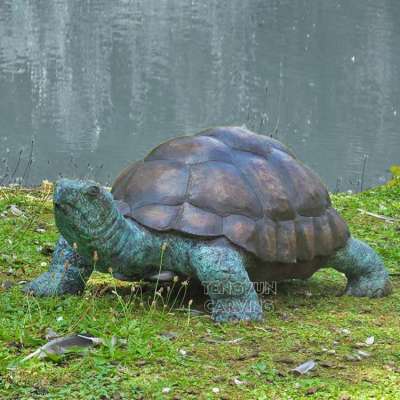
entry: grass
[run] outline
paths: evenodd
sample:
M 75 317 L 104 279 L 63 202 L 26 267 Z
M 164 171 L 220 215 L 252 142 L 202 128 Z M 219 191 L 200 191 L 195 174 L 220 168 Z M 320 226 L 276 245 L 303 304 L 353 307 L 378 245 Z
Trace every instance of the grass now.
M 155 295 L 155 287 L 142 285 L 133 291 L 130 285 L 96 273 L 82 296 L 38 299 L 22 295 L 18 282 L 31 279 L 46 269 L 50 261 L 50 250 L 57 236 L 52 214 L 49 187 L 39 190 L 0 188 L 0 345 L 0 399 L 9 399 L 290 399 L 314 398 L 323 399 L 400 399 L 400 281 L 399 277 L 400 251 L 400 224 L 386 221 L 364 213 L 359 209 L 400 220 L 400 184 L 393 183 L 355 195 L 340 194 L 333 197 L 335 205 L 349 223 L 353 234 L 366 241 L 382 255 L 392 275 L 394 295 L 383 299 L 363 299 L 337 296 L 344 288 L 345 280 L 341 274 L 329 269 L 317 273 L 308 282 L 294 281 L 279 285 L 277 295 L 265 297 L 266 317 L 263 323 L 219 325 L 212 322 L 207 314 L 196 314 L 202 300 L 194 301 L 191 312 L 176 310 L 181 303 L 187 307 L 190 296 L 178 281 L 175 289 Z M 103 338 L 106 344 L 80 353 L 72 352 L 53 360 L 31 360 L 21 364 L 22 358 L 46 342 L 44 335 L 48 327 L 60 334 L 87 333 Z M 289 370 L 308 360 L 316 360 L 317 367 L 304 376 L 295 376 Z M 375 344 L 360 350 L 369 352 L 370 356 L 357 361 L 351 358 L 369 336 L 374 336 Z

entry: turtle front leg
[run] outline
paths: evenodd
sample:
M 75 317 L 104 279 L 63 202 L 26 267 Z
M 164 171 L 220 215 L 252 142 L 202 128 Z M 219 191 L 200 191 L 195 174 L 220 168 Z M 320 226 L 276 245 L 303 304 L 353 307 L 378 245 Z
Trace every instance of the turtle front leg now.
M 362 241 L 352 238 L 350 238 L 345 247 L 337 252 L 328 262 L 328 265 L 345 274 L 348 280 L 345 294 L 360 297 L 382 297 L 391 293 L 392 287 L 388 272 L 385 267 L 382 260 L 372 248 Z
M 217 322 L 236 321 L 240 320 L 257 321 L 262 319 L 262 309 L 256 292 L 248 276 L 242 257 L 239 252 L 229 247 L 211 246 L 200 245 L 192 251 L 191 258 L 191 265 L 211 300 L 212 312 L 212 318 Z
M 74 294 L 82 292 L 89 277 L 92 272 L 94 267 L 85 262 L 82 257 L 78 255 L 62 236 L 61 236 L 56 246 L 50 267 L 48 271 L 42 274 L 37 278 L 24 286 L 23 290 L 27 293 L 39 296 L 53 296 L 65 294 Z

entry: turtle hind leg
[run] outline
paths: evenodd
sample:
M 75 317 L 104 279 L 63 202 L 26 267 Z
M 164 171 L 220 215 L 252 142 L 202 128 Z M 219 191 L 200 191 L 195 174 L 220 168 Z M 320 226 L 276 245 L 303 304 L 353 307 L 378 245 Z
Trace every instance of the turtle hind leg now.
M 256 292 L 246 270 L 243 259 L 240 253 L 234 249 L 228 246 L 215 246 L 202 244 L 196 247 L 191 253 L 190 260 L 193 271 L 202 284 L 206 293 L 211 298 L 212 313 L 212 317 L 216 322 L 237 321 L 241 320 L 254 321 L 262 320 L 262 309 Z
M 93 266 L 87 264 L 75 251 L 67 242 L 63 237 L 60 237 L 55 249 L 49 270 L 24 286 L 24 292 L 38 296 L 53 296 L 65 294 L 74 294 L 82 292 L 89 277 L 93 270 Z
M 374 250 L 365 243 L 354 238 L 350 238 L 345 247 L 337 252 L 328 262 L 330 266 L 345 274 L 348 281 L 345 294 L 360 297 L 382 297 L 391 293 L 392 287 L 388 273 L 381 259 Z

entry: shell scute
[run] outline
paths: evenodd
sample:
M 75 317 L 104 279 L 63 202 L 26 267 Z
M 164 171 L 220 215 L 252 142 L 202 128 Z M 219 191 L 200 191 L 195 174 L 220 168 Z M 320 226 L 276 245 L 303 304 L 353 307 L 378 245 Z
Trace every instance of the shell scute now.
M 187 194 L 187 198 L 190 203 L 194 205 L 211 211 L 221 216 L 236 215 L 243 215 L 255 218 L 262 216 L 262 209 L 261 205 L 250 186 L 246 182 L 236 167 L 230 164 L 222 162 L 209 161 L 211 162 L 192 165 L 190 169 L 190 183 Z
M 189 172 L 185 164 L 173 161 L 155 161 L 143 162 L 135 166 L 135 172 L 123 181 L 122 185 L 114 186 L 113 194 L 115 198 L 126 202 L 133 209 L 149 204 L 178 205 L 184 201 L 189 177 Z
M 168 230 L 175 221 L 180 210 L 181 206 L 172 206 L 157 204 L 149 204 L 132 210 L 129 216 L 136 220 L 143 225 L 151 227 L 158 230 Z
M 209 212 L 185 202 L 181 208 L 180 212 L 176 220 L 173 224 L 172 227 L 176 230 L 194 235 L 210 237 L 221 236 L 223 232 L 222 218 L 215 213 Z
M 256 223 L 253 219 L 240 215 L 231 215 L 223 218 L 223 234 L 233 243 L 238 245 L 251 252 L 255 253 L 257 252 L 256 243 Z
M 313 218 L 305 217 L 299 218 L 296 222 L 296 228 L 297 250 L 297 258 L 300 260 L 309 260 L 313 259 L 316 253 L 315 250 L 315 238 Z
M 272 148 L 276 148 L 291 154 L 290 150 L 280 142 L 267 136 L 257 134 L 240 127 L 219 127 L 217 128 L 212 128 L 198 133 L 197 136 L 207 136 L 219 139 L 222 142 L 234 149 L 260 155 L 264 157 L 268 157 L 268 154 L 271 152 Z
M 231 163 L 232 159 L 231 153 L 229 147 L 214 138 L 205 136 L 184 136 L 172 139 L 158 146 L 147 155 L 146 160 L 168 160 L 179 161 L 186 164 L 193 164 L 211 161 L 221 161 Z
M 279 260 L 279 255 L 277 251 L 277 229 L 276 222 L 267 218 L 257 221 L 257 253 L 262 260 L 273 262 Z
M 295 218 L 295 211 L 292 205 L 292 201 L 288 190 L 287 183 L 284 178 L 271 160 L 256 156 L 249 153 L 238 155 L 235 159 L 238 166 L 242 171 L 252 189 L 256 194 L 260 201 L 263 209 L 263 214 L 275 220 L 287 220 Z

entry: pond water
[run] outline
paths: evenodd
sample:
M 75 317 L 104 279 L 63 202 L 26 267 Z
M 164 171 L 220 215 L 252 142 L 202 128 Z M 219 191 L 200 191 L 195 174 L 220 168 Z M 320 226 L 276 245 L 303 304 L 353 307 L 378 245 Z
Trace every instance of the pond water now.
M 356 190 L 383 182 L 388 176 L 388 166 L 400 162 L 400 2 L 395 0 L 101 0 L 1 0 L 0 5 L 0 169 L 3 184 L 19 178 L 31 184 L 62 175 L 72 177 L 91 177 L 108 184 L 120 169 L 131 161 L 142 157 L 156 144 L 178 134 L 189 134 L 215 125 L 242 125 L 264 134 L 270 134 L 289 145 L 300 158 L 317 171 L 332 190 Z

